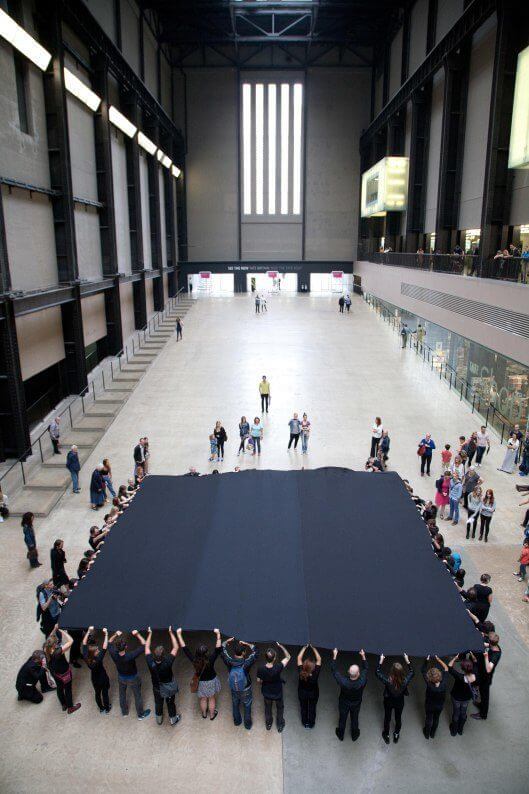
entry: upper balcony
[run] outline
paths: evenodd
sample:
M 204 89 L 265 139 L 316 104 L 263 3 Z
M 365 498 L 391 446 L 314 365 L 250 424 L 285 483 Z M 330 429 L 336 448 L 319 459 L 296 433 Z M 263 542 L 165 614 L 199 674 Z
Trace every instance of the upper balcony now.
M 512 282 L 529 283 L 529 252 L 524 256 L 510 256 L 506 254 L 498 255 L 488 260 L 481 260 L 480 256 L 468 254 L 415 253 L 403 253 L 391 251 L 363 254 L 359 251 L 358 256 L 361 260 L 390 266 L 410 268 L 417 270 L 465 276 L 479 277 Z

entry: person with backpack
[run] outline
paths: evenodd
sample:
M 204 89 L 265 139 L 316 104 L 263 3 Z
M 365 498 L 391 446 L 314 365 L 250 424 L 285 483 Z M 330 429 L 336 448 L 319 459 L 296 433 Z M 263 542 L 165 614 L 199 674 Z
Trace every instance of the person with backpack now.
M 175 725 L 181 720 L 181 715 L 177 713 L 175 699 L 179 688 L 173 674 L 173 664 L 179 650 L 178 642 L 172 628 L 167 628 L 171 642 L 171 649 L 168 655 L 163 645 L 157 646 L 151 653 L 152 630 L 149 626 L 145 649 L 145 657 L 151 675 L 155 705 L 156 721 L 160 726 L 163 722 L 163 707 L 165 702 L 171 726 Z
M 276 723 L 278 732 L 281 733 L 285 727 L 284 714 L 283 685 L 282 672 L 287 665 L 291 657 L 286 648 L 277 641 L 278 647 L 283 651 L 284 657 L 281 661 L 277 661 L 277 651 L 273 648 L 268 648 L 265 653 L 266 663 L 257 670 L 257 680 L 262 686 L 262 692 L 264 700 L 265 714 L 265 725 L 267 730 L 271 729 L 273 722 L 273 716 L 272 709 L 275 701 L 276 707 Z
M 253 699 L 252 684 L 249 672 L 257 657 L 257 651 L 254 645 L 245 642 L 231 637 L 222 643 L 222 657 L 229 671 L 229 682 L 232 699 L 233 719 L 236 726 L 240 726 L 242 721 L 240 708 L 242 703 L 244 711 L 244 727 L 249 731 L 252 726 L 252 705 Z M 227 649 L 229 644 L 231 647 L 231 651 Z

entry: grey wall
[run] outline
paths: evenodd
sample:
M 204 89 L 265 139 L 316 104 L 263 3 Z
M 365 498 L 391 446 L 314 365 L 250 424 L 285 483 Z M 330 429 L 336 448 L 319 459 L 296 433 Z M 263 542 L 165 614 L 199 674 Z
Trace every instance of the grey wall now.
M 434 77 L 432 93 L 432 103 L 427 178 L 425 223 L 424 229 L 427 234 L 435 231 L 436 223 L 437 195 L 438 191 L 443 112 L 444 94 L 444 73 L 441 69 Z
M 481 213 L 486 161 L 489 119 L 496 36 L 496 18 L 494 14 L 476 33 L 473 38 L 470 66 L 462 179 L 459 221 L 458 229 L 480 228 L 481 223 Z
M 410 28 L 409 74 L 411 75 L 418 67 L 422 62 L 425 56 L 426 48 L 427 27 L 428 13 L 428 0 L 416 0 L 412 10 Z
M 231 69 L 207 70 L 191 70 L 187 73 L 188 153 L 186 163 L 188 239 L 188 256 L 190 261 L 233 260 L 238 258 L 238 226 L 239 222 L 238 203 L 237 87 L 237 72 Z
M 464 0 L 440 0 L 437 10 L 436 31 L 436 43 L 442 39 L 451 28 L 462 13 L 464 9 Z
M 389 99 L 397 92 L 401 84 L 402 58 L 402 50 L 403 32 L 401 27 L 395 36 L 391 44 L 390 59 L 389 93 Z
M 85 4 L 108 36 L 115 42 L 116 38 L 115 31 L 115 26 L 114 7 L 113 0 L 84 0 Z
M 143 246 L 143 251 L 144 267 L 149 270 L 152 266 L 152 257 L 151 234 L 149 196 L 148 171 L 147 157 L 151 156 L 140 154 L 140 183 L 141 205 L 142 228 Z
M 162 264 L 163 267 L 167 266 L 167 252 L 166 229 L 165 204 L 164 176 L 163 172 L 165 169 L 160 168 L 158 175 L 158 183 L 160 207 L 160 222 L 161 236 Z
M 360 164 L 358 148 L 353 142 L 358 141 L 361 130 L 369 124 L 370 74 L 368 70 L 321 70 L 313 69 L 308 72 L 306 207 L 305 254 L 308 260 L 351 259 L 356 251 L 358 229 Z
M 139 73 L 139 30 L 138 9 L 135 3 L 130 0 L 121 0 L 121 7 L 122 51 L 129 64 L 138 75 Z
M 144 44 L 145 84 L 154 97 L 157 97 L 158 90 L 157 69 L 157 44 L 148 26 L 144 24 Z
M 111 144 L 114 199 L 118 272 L 131 273 L 131 258 L 129 212 L 126 163 L 126 149 L 123 134 L 117 131 L 112 131 Z
M 529 286 L 486 279 L 470 279 L 447 274 L 417 271 L 409 268 L 390 267 L 366 262 L 355 262 L 354 273 L 361 276 L 363 289 L 395 305 L 408 310 L 525 365 L 529 365 L 529 346 L 526 338 L 438 306 L 401 294 L 401 283 L 414 285 L 460 297 L 527 315 L 529 303 Z

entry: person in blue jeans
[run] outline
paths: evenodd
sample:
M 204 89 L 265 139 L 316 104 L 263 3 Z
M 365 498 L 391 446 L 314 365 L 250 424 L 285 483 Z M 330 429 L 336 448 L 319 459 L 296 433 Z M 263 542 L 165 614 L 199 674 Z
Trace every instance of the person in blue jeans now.
M 240 640 L 235 641 L 234 636 L 222 643 L 222 657 L 229 671 L 229 681 L 232 700 L 233 719 L 236 726 L 240 725 L 242 721 L 240 708 L 242 703 L 244 711 L 244 726 L 249 731 L 252 726 L 252 717 L 251 713 L 253 700 L 252 685 L 249 670 L 254 663 L 257 656 L 257 651 L 255 646 Z M 232 645 L 229 651 L 227 645 Z
M 447 520 L 451 520 L 453 525 L 457 525 L 459 520 L 459 502 L 461 498 L 463 489 L 462 483 L 457 472 L 454 472 L 451 481 L 449 491 L 449 515 Z
M 80 493 L 79 482 L 79 473 L 81 468 L 78 453 L 77 445 L 73 445 L 67 454 L 66 463 L 66 467 L 70 474 L 72 481 L 72 488 L 74 493 Z

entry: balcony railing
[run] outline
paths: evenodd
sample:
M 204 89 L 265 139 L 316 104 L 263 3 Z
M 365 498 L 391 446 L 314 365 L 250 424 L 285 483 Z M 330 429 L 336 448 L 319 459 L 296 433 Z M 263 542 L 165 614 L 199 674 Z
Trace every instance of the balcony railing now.
M 363 253 L 359 252 L 359 259 L 385 265 L 411 268 L 419 270 L 477 277 L 490 278 L 515 282 L 528 283 L 529 269 L 529 258 L 519 257 L 497 257 L 482 261 L 479 256 L 466 254 L 404 253 L 397 252 L 377 253 Z

